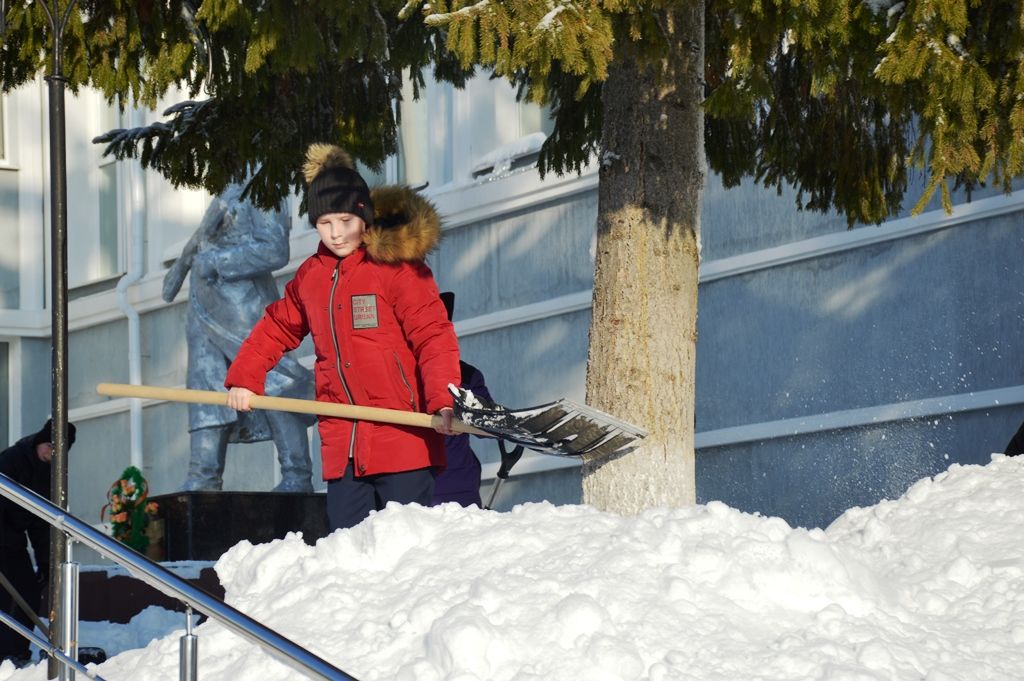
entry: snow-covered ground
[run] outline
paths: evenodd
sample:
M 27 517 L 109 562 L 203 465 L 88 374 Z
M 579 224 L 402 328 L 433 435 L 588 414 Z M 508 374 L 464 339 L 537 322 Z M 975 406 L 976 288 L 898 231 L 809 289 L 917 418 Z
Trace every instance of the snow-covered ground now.
M 901 499 L 849 511 L 826 530 L 793 529 L 781 520 L 742 513 L 719 503 L 646 512 L 637 517 L 622 517 L 581 506 L 523 505 L 507 513 L 457 508 L 390 507 L 352 530 L 340 531 L 310 547 L 294 536 L 264 545 L 238 544 L 216 564 L 230 603 L 360 679 L 411 681 L 671 681 L 975 681 L 1024 679 L 1024 460 L 996 455 L 988 466 L 952 466 L 945 474 L 917 482 Z M 212 621 L 199 626 L 199 676 L 203 681 L 249 679 L 267 681 L 302 678 Z M 107 680 L 177 680 L 180 630 L 165 635 L 167 623 L 152 614 L 157 638 L 142 649 L 123 652 L 94 669 Z M 45 664 L 22 670 L 0 666 L 0 681 L 45 680 Z M 106 645 L 101 629 L 91 629 L 92 645 Z M 108 626 L 112 641 L 124 627 Z

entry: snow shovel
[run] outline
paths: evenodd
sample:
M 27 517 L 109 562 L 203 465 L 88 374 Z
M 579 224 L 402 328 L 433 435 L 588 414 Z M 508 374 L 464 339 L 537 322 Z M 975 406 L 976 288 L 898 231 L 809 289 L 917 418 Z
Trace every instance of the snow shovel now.
M 546 454 L 565 456 L 597 455 L 602 456 L 629 451 L 646 435 L 645 431 L 592 408 L 564 400 L 527 409 L 513 410 L 490 402 L 484 403 L 470 391 L 450 385 L 449 390 L 454 397 L 456 418 L 451 426 L 455 432 L 502 438 Z M 429 428 L 440 425 L 441 417 L 437 415 L 319 401 L 267 396 L 252 396 L 252 408 L 284 411 Z M 99 383 L 96 392 L 106 396 L 140 398 L 227 406 L 226 392 L 108 383 Z
M 487 504 L 483 508 L 487 510 L 492 510 L 497 493 L 502 484 L 509 476 L 510 470 L 521 457 L 523 452 L 523 445 L 518 445 L 510 451 L 506 449 L 505 439 L 500 439 L 498 444 L 501 455 L 501 463 L 491 490 Z
M 644 430 L 591 407 L 564 399 L 530 408 L 514 410 L 492 402 L 486 401 L 467 390 L 449 385 L 449 391 L 453 394 L 456 416 L 463 422 L 489 434 L 543 453 L 568 457 L 588 455 L 600 457 L 630 452 L 648 433 Z

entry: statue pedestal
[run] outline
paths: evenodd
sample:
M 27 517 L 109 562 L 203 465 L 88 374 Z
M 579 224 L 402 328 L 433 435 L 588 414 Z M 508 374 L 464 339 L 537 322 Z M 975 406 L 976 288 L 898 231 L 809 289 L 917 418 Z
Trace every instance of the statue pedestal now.
M 217 491 L 200 491 L 175 493 L 151 497 L 158 505 L 157 517 L 163 520 L 163 553 L 161 561 L 216 560 L 231 547 L 244 539 L 256 544 L 284 537 L 289 532 L 302 532 L 304 540 L 310 545 L 327 534 L 325 494 Z
M 185 612 L 185 605 L 176 599 L 166 595 L 139 579 L 126 574 L 124 570 L 113 566 L 83 565 L 80 573 L 79 592 L 79 618 L 83 621 L 125 624 L 147 607 L 156 606 L 169 610 Z M 192 585 L 219 599 L 224 599 L 225 592 L 212 566 L 207 563 L 196 563 L 191 569 L 185 568 L 190 576 L 181 575 L 181 570 L 170 565 L 164 566 Z M 83 645 L 89 645 L 89 641 L 83 640 Z

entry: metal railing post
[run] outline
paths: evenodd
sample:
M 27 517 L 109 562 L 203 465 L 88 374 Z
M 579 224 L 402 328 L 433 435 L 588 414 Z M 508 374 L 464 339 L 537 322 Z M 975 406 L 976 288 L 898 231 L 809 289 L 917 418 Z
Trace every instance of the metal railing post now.
M 61 566 L 61 589 L 60 596 L 61 606 L 59 612 L 61 648 L 67 657 L 73 660 L 77 660 L 78 638 L 79 588 L 79 564 L 75 562 L 64 562 Z M 59 681 L 75 681 L 75 669 L 63 664 L 59 671 Z
M 197 655 L 198 639 L 192 630 L 192 611 L 191 607 L 186 607 L 186 633 L 180 638 L 180 681 L 197 681 L 198 676 L 197 671 Z

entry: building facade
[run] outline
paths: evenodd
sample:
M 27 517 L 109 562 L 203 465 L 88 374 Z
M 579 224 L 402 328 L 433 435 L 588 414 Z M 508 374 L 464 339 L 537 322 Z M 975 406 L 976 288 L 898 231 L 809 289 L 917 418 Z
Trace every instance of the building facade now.
M 742 510 L 780 516 L 794 524 L 824 526 L 844 509 L 899 495 L 915 480 L 957 463 L 984 462 L 991 451 L 1000 451 L 1024 415 L 1023 291 L 1024 195 L 981 192 L 948 216 L 937 208 L 875 226 L 848 230 L 842 217 L 797 212 L 792 197 L 750 186 L 725 190 L 710 176 L 705 199 L 697 371 L 697 499 L 720 499 Z M 532 166 L 549 123 L 539 107 L 517 102 L 510 87 L 481 78 L 464 90 L 431 84 L 420 101 L 403 105 L 400 154 L 369 181 L 409 183 L 434 200 L 446 221 L 441 246 L 429 261 L 442 288 L 456 292 L 455 322 L 465 360 L 481 368 L 497 401 L 519 407 L 584 394 L 597 204 L 596 167 L 574 176 L 540 178 Z M 188 461 L 187 407 L 179 403 L 102 398 L 94 390 L 100 381 L 183 387 L 187 363 L 184 291 L 169 305 L 160 298 L 163 276 L 199 223 L 210 196 L 178 188 L 134 163 L 107 160 L 90 140 L 108 129 L 150 123 L 158 114 L 139 111 L 120 113 L 94 92 L 68 98 L 69 399 L 79 438 L 69 458 L 70 511 L 96 521 L 108 487 L 129 463 L 141 467 L 155 495 L 175 491 L 183 481 Z M 0 439 L 7 442 L 38 428 L 50 412 L 49 203 L 46 90 L 41 80 L 0 98 L 3 119 L 0 158 Z M 501 510 L 523 501 L 580 502 L 580 468 L 570 460 L 531 454 L 518 463 L 495 505 Z M 230 446 L 225 475 L 225 489 L 269 490 L 279 478 L 272 443 Z M 316 234 L 291 201 L 290 263 L 277 273 L 281 285 L 317 244 Z M 479 439 L 474 446 L 485 462 L 485 500 L 497 468 L 497 447 Z M 295 351 L 299 361 L 312 366 L 309 343 Z

